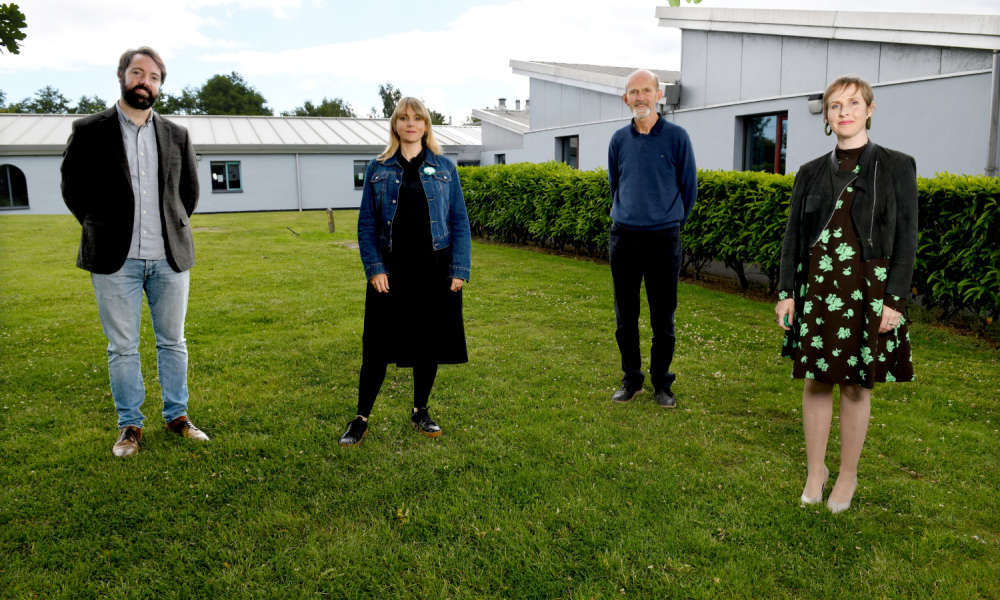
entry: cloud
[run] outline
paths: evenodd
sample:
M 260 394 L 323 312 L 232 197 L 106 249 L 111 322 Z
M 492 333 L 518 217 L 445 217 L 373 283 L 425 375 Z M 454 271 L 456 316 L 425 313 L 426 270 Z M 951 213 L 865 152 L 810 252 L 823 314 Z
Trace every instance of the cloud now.
M 613 4 L 602 0 L 583 0 L 568 7 L 564 0 L 519 0 L 507 4 L 469 8 L 441 30 L 397 33 L 360 41 L 317 45 L 272 52 L 247 50 L 235 52 L 205 53 L 202 58 L 209 63 L 226 65 L 250 76 L 284 74 L 304 78 L 319 74 L 337 77 L 350 82 L 376 83 L 388 80 L 398 84 L 425 85 L 431 81 L 438 85 L 471 84 L 477 80 L 525 80 L 510 74 L 509 62 L 511 58 L 611 65 L 674 68 L 679 64 L 679 35 L 674 31 L 658 27 L 654 16 L 655 4 L 645 0 L 622 0 Z M 399 61 L 399 52 L 405 49 L 419 49 L 418 56 L 447 58 L 421 61 Z
M 105 67 L 116 64 L 119 56 L 125 49 L 145 45 L 153 47 L 167 60 L 178 57 L 190 49 L 237 49 L 247 47 L 249 43 L 212 38 L 200 30 L 222 26 L 217 19 L 200 16 L 197 11 L 212 6 L 234 5 L 247 9 L 267 9 L 280 18 L 287 18 L 286 9 L 298 8 L 301 0 L 168 0 L 157 2 L 135 2 L 131 0 L 101 0 L 99 4 L 74 0 L 34 0 L 23 8 L 28 26 L 20 55 L 5 55 L 0 63 L 0 72 L 7 73 L 34 71 L 44 69 L 56 71 L 76 71 L 96 66 Z

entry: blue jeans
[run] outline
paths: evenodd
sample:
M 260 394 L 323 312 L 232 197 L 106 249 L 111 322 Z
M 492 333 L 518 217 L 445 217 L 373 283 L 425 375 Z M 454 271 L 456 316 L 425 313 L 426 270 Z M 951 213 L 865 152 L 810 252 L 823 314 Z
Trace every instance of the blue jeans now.
M 640 289 L 644 279 L 653 333 L 652 339 L 650 373 L 654 389 L 670 389 L 677 376 L 669 370 L 675 351 L 675 326 L 674 317 L 677 305 L 678 279 L 682 256 L 679 226 L 656 231 L 636 231 L 613 225 L 610 235 L 609 250 L 614 293 L 614 304 L 616 320 L 616 339 L 620 350 L 623 375 L 622 384 L 632 389 L 640 389 L 645 379 L 641 366 L 639 322 L 640 311 Z
M 91 274 L 103 330 L 109 341 L 107 352 L 111 387 L 118 416 L 118 427 L 134 426 L 142 428 L 144 417 L 140 410 L 145 398 L 145 392 L 138 351 L 143 290 L 147 297 L 156 341 L 158 373 L 162 390 L 163 418 L 168 422 L 186 414 L 188 398 L 187 377 L 187 353 L 184 328 L 189 286 L 189 271 L 175 272 L 166 260 L 147 260 L 127 259 L 120 270 L 112 274 Z

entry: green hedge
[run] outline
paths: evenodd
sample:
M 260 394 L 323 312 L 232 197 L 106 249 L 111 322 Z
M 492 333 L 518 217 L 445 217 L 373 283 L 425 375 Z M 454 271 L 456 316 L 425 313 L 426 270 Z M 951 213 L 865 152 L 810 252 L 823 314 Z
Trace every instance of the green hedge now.
M 567 245 L 595 256 L 607 257 L 611 201 L 606 169 L 579 172 L 559 162 L 458 168 L 474 233 L 501 241 L 540 244 L 564 249 Z M 934 178 L 919 178 L 920 229 L 914 288 L 925 307 L 938 310 L 943 318 L 967 309 L 984 319 L 1000 312 L 1000 179 L 981 176 L 961 176 L 944 173 Z M 794 176 L 747 172 L 701 170 L 699 174 L 699 199 L 682 233 L 686 269 L 691 267 L 697 275 L 709 261 L 722 262 L 737 273 L 744 288 L 748 287 L 746 269 L 755 265 L 769 277 L 769 291 L 773 292 L 777 284 L 780 256 Z

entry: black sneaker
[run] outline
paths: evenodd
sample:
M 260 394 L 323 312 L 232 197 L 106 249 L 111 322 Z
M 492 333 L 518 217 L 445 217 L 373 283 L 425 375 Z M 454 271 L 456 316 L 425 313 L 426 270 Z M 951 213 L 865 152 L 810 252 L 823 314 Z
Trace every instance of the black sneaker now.
M 664 389 L 660 388 L 655 390 L 654 399 L 661 408 L 674 408 L 676 405 L 676 399 L 669 388 Z
M 641 394 L 643 390 L 641 387 L 636 389 L 631 388 L 625 385 L 623 385 L 620 389 L 615 392 L 612 397 L 612 401 L 619 403 L 626 403 L 633 399 L 636 395 Z
M 439 437 L 442 433 L 442 429 L 429 415 L 427 408 L 419 408 L 416 412 L 411 414 L 411 421 L 414 427 L 418 429 L 423 435 L 434 438 Z
M 359 445 L 368 433 L 368 424 L 359 416 L 350 422 L 347 430 L 338 442 L 342 446 L 350 446 Z

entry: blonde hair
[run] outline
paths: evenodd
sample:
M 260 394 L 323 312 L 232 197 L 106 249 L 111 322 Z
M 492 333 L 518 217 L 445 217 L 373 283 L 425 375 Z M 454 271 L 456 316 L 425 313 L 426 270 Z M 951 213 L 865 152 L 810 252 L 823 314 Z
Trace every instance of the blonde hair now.
M 834 93 L 845 89 L 851 86 L 855 86 L 860 92 L 867 106 L 871 106 L 874 99 L 874 95 L 871 85 L 865 80 L 859 77 L 847 75 L 837 78 L 828 86 L 823 95 L 823 113 L 825 119 L 829 108 L 829 98 Z
M 414 114 L 422 119 L 426 125 L 426 130 L 423 136 L 423 142 L 427 149 L 438 156 L 443 152 L 433 136 L 431 117 L 428 110 L 421 100 L 411 97 L 403 97 L 398 103 L 390 118 L 389 128 L 390 132 L 389 142 L 384 150 L 376 159 L 380 162 L 384 162 L 394 156 L 399 147 L 401 142 L 396 129 L 396 124 L 399 117 L 408 107 Z

